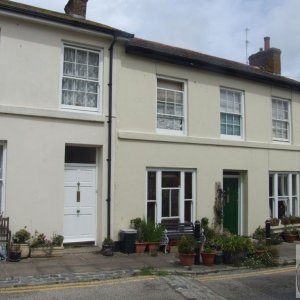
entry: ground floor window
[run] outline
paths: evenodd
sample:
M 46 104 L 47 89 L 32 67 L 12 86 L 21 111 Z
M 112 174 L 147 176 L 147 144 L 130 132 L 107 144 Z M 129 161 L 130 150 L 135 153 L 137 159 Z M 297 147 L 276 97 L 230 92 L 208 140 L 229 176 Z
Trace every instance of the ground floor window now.
M 4 194 L 5 180 L 5 171 L 4 173 L 5 165 L 5 149 L 4 144 L 1 144 L 0 142 L 0 215 L 3 213 L 4 209 Z
M 195 186 L 194 182 L 195 178 L 195 172 L 187 170 L 147 170 L 147 219 L 155 221 L 159 223 L 163 220 L 177 220 L 180 222 L 194 222 Z
M 299 173 L 291 173 L 285 172 L 279 173 L 275 173 L 271 172 L 269 176 L 269 198 L 270 216 L 279 218 L 290 215 L 297 216 L 299 215 Z

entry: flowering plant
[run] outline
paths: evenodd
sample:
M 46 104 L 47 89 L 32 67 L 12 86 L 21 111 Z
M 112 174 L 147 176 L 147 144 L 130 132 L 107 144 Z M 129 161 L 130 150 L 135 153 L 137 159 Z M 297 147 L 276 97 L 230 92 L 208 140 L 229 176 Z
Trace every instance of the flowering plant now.
M 60 235 L 54 234 L 53 235 L 51 239 L 47 239 L 45 234 L 44 233 L 40 233 L 37 231 L 35 231 L 35 233 L 33 237 L 32 238 L 30 245 L 31 248 L 44 247 L 48 247 L 59 246 L 62 244 L 64 237 Z

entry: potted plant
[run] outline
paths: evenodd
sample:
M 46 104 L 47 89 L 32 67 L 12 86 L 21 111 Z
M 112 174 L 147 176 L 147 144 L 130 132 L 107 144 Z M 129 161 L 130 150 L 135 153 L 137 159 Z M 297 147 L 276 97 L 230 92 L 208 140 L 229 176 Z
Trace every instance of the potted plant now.
M 20 244 L 13 244 L 10 250 L 9 255 L 9 261 L 16 262 L 20 261 L 21 257 L 21 255 Z
M 114 241 L 110 238 L 105 238 L 102 243 L 102 249 L 101 251 L 104 256 L 113 256 L 114 245 Z
M 141 226 L 141 230 L 144 241 L 148 242 L 147 243 L 149 253 L 157 252 L 159 248 L 160 242 L 164 231 L 164 227 L 163 226 L 159 224 L 155 224 L 154 222 L 150 221 L 146 222 L 142 222 Z
M 298 230 L 295 227 L 291 226 L 285 226 L 285 227 L 282 233 L 282 236 L 285 241 L 289 243 L 292 243 L 298 238 L 299 234 Z
M 45 234 L 44 233 L 40 233 L 37 231 L 35 231 L 35 235 L 32 238 L 30 245 L 30 256 L 33 257 L 55 257 L 62 256 L 63 254 L 64 247 L 63 246 L 63 242 L 64 238 L 62 235 L 54 234 L 53 234 L 51 239 L 47 239 Z
M 144 234 L 145 230 L 144 229 L 146 224 L 145 224 L 146 222 L 140 218 L 136 218 L 132 220 L 131 221 L 131 225 L 136 231 L 137 229 L 137 234 L 135 244 L 135 252 L 138 253 L 143 253 L 145 252 L 147 243 L 145 241 Z
M 21 254 L 21 258 L 27 258 L 29 255 L 29 241 L 31 236 L 30 232 L 26 230 L 26 227 L 23 227 L 25 228 L 19 230 L 14 234 L 13 238 L 13 242 L 14 244 L 18 244 L 20 247 Z
M 222 264 L 223 262 L 223 256 L 224 258 L 223 249 L 223 237 L 221 236 L 216 236 L 213 241 L 213 245 L 215 249 L 215 254 L 214 263 L 217 264 Z
M 291 221 L 289 217 L 285 216 L 281 218 L 281 224 L 283 225 L 287 225 L 291 224 Z
M 278 226 L 279 224 L 279 219 L 277 218 L 270 218 L 269 221 L 270 221 L 270 225 L 273 226 Z
M 243 259 L 245 258 L 247 254 L 255 252 L 254 251 L 254 246 L 250 239 L 251 238 L 235 235 L 230 235 L 232 236 L 228 236 L 224 237 L 223 244 L 224 259 L 224 263 L 229 264 L 238 263 Z
M 213 247 L 208 243 L 206 243 L 202 252 L 201 253 L 202 261 L 204 265 L 208 266 L 212 266 L 214 264 L 215 256 L 215 251 Z
M 192 266 L 194 261 L 195 253 L 195 249 L 197 246 L 197 244 L 194 238 L 189 236 L 184 235 L 183 234 L 177 244 L 179 255 L 180 260 L 182 265 L 185 266 Z
M 259 241 L 259 242 L 255 244 L 255 253 L 257 256 L 261 256 L 265 254 L 267 252 L 268 248 L 266 244 L 262 241 Z

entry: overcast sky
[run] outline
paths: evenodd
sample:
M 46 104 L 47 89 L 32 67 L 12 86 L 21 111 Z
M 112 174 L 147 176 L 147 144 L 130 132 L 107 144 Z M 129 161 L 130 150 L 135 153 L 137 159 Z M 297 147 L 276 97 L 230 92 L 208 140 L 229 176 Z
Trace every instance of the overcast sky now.
M 137 37 L 185 48 L 228 59 L 246 63 L 246 38 L 245 29 L 248 28 L 248 55 L 255 53 L 263 46 L 263 39 L 266 35 L 271 37 L 271 46 L 282 49 L 281 62 L 283 75 L 300 81 L 300 0 L 89 0 L 87 8 L 87 19 L 108 25 L 132 33 Z M 67 0 L 15 0 L 15 1 L 61 12 L 63 12 Z

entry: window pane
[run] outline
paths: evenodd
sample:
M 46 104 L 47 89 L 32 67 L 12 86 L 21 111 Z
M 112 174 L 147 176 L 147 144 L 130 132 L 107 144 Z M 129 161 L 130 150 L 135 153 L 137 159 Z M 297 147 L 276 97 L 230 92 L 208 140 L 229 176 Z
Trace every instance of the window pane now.
M 184 206 L 184 221 L 187 222 L 192 222 L 192 201 L 185 201 Z
M 92 66 L 98 66 L 99 64 L 99 54 L 95 53 L 91 53 L 90 51 L 89 56 L 89 65 Z
M 164 114 L 165 112 L 165 104 L 160 102 L 158 102 L 157 105 L 157 113 L 159 113 Z
M 97 95 L 95 94 L 87 94 L 86 106 L 89 107 L 97 108 Z
M 66 47 L 64 50 L 64 61 L 73 62 L 75 62 L 75 49 L 69 48 Z
M 179 190 L 171 190 L 171 216 L 179 216 Z
M 168 190 L 162 190 L 162 217 L 169 217 L 170 215 L 170 192 L 172 191 Z
M 3 179 L 3 146 L 0 145 L 0 179 Z
M 79 163 L 92 164 L 96 164 L 96 148 L 92 147 L 84 147 L 70 146 L 66 146 L 65 149 L 65 163 Z
M 182 82 L 178 82 L 170 80 L 160 79 L 161 78 L 157 79 L 157 86 L 160 88 L 173 90 L 178 91 L 183 91 L 183 84 Z
M 98 67 L 90 66 L 88 68 L 88 78 L 91 79 L 98 79 Z
M 153 221 L 154 223 L 155 219 L 155 213 L 156 203 L 154 202 L 148 202 L 147 205 L 147 221 Z
M 68 105 L 73 105 L 73 102 L 74 92 L 64 91 L 62 91 L 62 103 Z
M 74 79 L 64 78 L 63 77 L 62 88 L 64 90 L 68 90 L 70 91 L 74 90 L 75 87 L 74 86 L 75 80 Z
M 85 106 L 85 93 L 81 92 L 75 92 L 75 94 L 74 105 L 79 106 Z
M 284 175 L 280 174 L 278 176 L 278 195 L 281 196 L 288 196 L 288 175 Z
M 294 174 L 292 176 L 292 195 L 297 195 L 297 176 L 298 175 Z
M 279 201 L 278 202 L 278 218 L 283 218 L 281 217 L 286 216 L 286 202 L 281 200 Z
M 193 195 L 192 197 L 192 173 L 190 172 L 185 172 L 185 199 L 192 199 Z
M 98 91 L 98 83 L 92 82 L 88 82 L 87 85 L 87 92 L 90 93 L 97 93 Z
M 162 187 L 180 187 L 180 172 L 162 172 Z
M 274 196 L 274 175 L 270 175 L 269 178 L 269 195 L 270 197 Z
M 292 200 L 292 214 L 293 216 L 297 216 L 298 214 L 297 205 L 298 201 L 297 197 L 293 197 Z
M 76 75 L 80 77 L 87 78 L 87 65 L 85 65 L 77 64 L 76 67 Z
M 148 172 L 148 182 L 147 186 L 148 190 L 147 194 L 148 200 L 156 200 L 156 172 Z
M 275 217 L 274 212 L 274 199 L 270 198 L 269 201 L 270 216 L 271 217 Z
M 77 50 L 76 62 L 80 64 L 87 64 L 87 52 L 83 50 Z
M 73 63 L 65 62 L 63 66 L 63 74 L 69 76 L 75 76 L 75 64 Z

